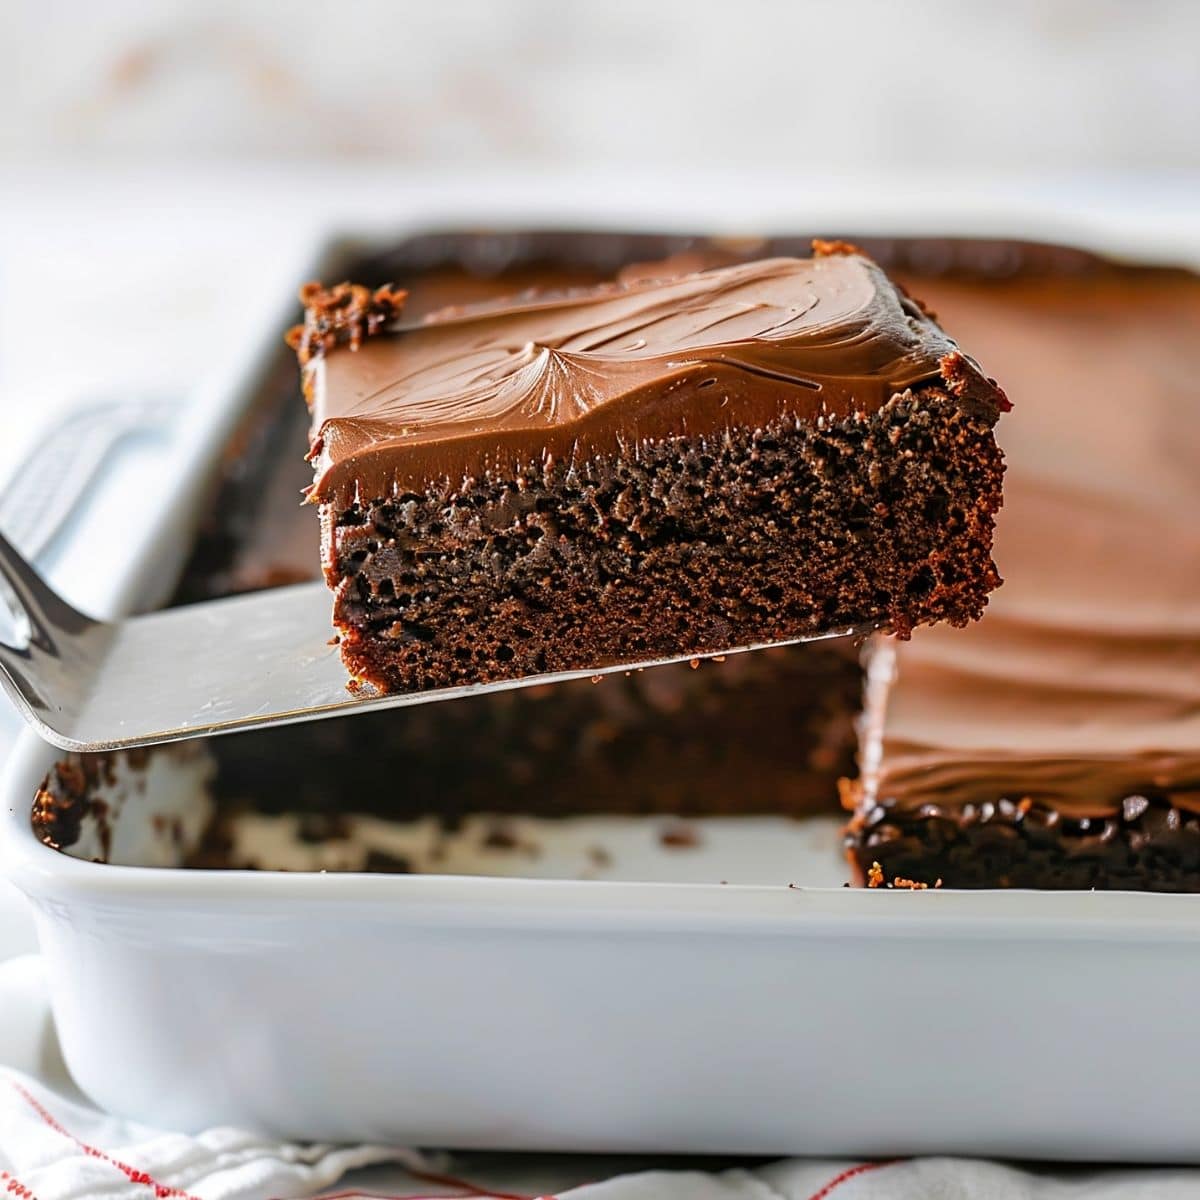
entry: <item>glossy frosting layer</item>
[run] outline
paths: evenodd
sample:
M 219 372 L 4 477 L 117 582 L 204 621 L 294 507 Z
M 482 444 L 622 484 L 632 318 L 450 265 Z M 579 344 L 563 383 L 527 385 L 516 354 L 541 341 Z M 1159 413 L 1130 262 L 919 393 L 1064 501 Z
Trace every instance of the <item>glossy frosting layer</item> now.
M 1006 422 L 1008 470 L 994 553 L 1005 580 L 981 622 L 965 630 L 921 629 L 908 644 L 881 642 L 872 659 L 863 754 L 865 796 L 911 810 L 929 802 L 953 810 L 965 804 L 1028 797 L 1076 818 L 1111 814 L 1124 796 L 1154 788 L 1185 808 L 1200 809 L 1200 279 L 1183 273 L 1113 268 L 1071 279 L 1026 279 L 980 286 L 922 281 L 922 293 L 1023 400 Z
M 760 426 L 781 418 L 807 421 L 875 410 L 903 390 L 935 383 L 994 415 L 1007 405 L 1003 395 L 921 309 L 899 293 L 874 263 L 856 253 L 836 253 L 809 259 L 770 259 L 664 280 L 643 277 L 630 282 L 445 310 L 407 326 L 395 320 L 353 348 L 343 342 L 310 357 L 305 385 L 313 408 L 314 501 L 336 506 L 494 473 L 509 477 L 529 463 L 616 451 L 632 452 L 644 441 L 677 435 L 702 436 L 733 427 Z

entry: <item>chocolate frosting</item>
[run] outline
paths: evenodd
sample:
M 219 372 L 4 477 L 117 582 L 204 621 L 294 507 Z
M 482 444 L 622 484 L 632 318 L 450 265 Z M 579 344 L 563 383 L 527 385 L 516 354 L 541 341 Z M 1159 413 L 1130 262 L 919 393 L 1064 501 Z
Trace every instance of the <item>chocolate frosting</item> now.
M 1174 804 L 1200 812 L 1200 279 L 1181 272 L 1112 267 L 1078 279 L 1025 278 L 978 288 L 949 282 L 921 283 L 933 304 L 1023 399 L 1005 425 L 1009 467 L 994 553 L 1007 583 L 992 599 L 982 621 L 965 630 L 921 629 L 907 645 L 882 640 L 870 661 L 862 766 L 865 798 L 910 810 L 929 803 L 954 811 L 966 804 L 1028 797 L 1072 817 L 1110 816 L 1124 797 L 1152 790 L 1167 794 Z
M 327 336 L 305 362 L 306 390 L 312 404 L 315 481 L 309 500 L 344 508 L 359 500 L 415 492 L 493 473 L 511 478 L 530 462 L 583 458 L 674 435 L 703 436 L 783 418 L 808 421 L 874 411 L 900 391 L 935 384 L 994 416 L 1008 404 L 1003 395 L 917 305 L 899 293 L 872 261 L 839 246 L 811 260 L 776 258 L 667 279 L 648 278 L 568 292 L 538 294 L 442 311 L 416 323 L 379 322 L 365 306 L 346 337 Z M 308 328 L 318 321 L 329 317 L 309 309 Z M 310 350 L 319 339 L 296 337 Z

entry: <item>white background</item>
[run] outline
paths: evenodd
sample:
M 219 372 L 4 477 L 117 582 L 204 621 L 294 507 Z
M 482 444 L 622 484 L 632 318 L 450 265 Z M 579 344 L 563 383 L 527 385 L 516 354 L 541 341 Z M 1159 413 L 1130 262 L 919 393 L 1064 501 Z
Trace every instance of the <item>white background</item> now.
M 702 167 L 712 172 L 781 165 L 816 173 L 865 168 L 906 172 L 951 165 L 967 171 L 1200 167 L 1200 7 L 1188 0 L 796 0 L 444 0 L 423 4 L 384 0 L 102 0 L 6 0 L 0 54 L 0 151 L 10 156 L 68 156 L 77 161 L 264 160 L 385 161 L 414 170 L 467 165 Z

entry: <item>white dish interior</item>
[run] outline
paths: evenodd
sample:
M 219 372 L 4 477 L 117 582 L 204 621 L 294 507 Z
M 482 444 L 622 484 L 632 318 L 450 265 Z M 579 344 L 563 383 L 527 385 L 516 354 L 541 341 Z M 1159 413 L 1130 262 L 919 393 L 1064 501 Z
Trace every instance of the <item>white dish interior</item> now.
M 404 860 L 414 873 L 555 880 L 826 887 L 841 887 L 847 875 L 840 852 L 841 820 L 834 815 L 797 819 L 774 816 L 716 817 L 684 820 L 667 816 L 590 815 L 554 818 L 478 813 L 449 826 L 432 816 L 402 821 L 352 814 L 339 821 L 334 835 L 317 840 L 305 835 L 302 816 L 249 812 L 232 822 L 231 860 L 253 862 L 258 869 L 297 872 L 343 872 L 364 870 L 370 852 Z M 152 751 L 141 766 L 118 754 L 94 795 L 103 803 L 102 816 L 91 813 L 83 820 L 79 838 L 62 852 L 80 861 L 134 867 L 179 867 L 196 847 L 215 804 L 207 791 L 214 765 L 203 743 L 183 744 Z

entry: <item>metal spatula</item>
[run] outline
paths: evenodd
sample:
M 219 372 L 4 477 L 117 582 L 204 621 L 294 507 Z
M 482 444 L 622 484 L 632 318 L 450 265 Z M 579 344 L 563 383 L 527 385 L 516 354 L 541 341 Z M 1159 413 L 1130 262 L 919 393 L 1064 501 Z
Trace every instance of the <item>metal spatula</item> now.
M 476 685 L 381 696 L 369 691 L 352 694 L 336 646 L 331 644 L 330 593 L 317 582 L 163 611 L 116 622 L 99 622 L 78 612 L 55 593 L 4 538 L 0 536 L 0 572 L 17 628 L 13 639 L 0 642 L 0 681 L 27 721 L 48 741 L 66 750 L 101 751 L 442 700 L 629 669 L 627 664 Z M 639 668 L 692 657 L 631 664 Z

